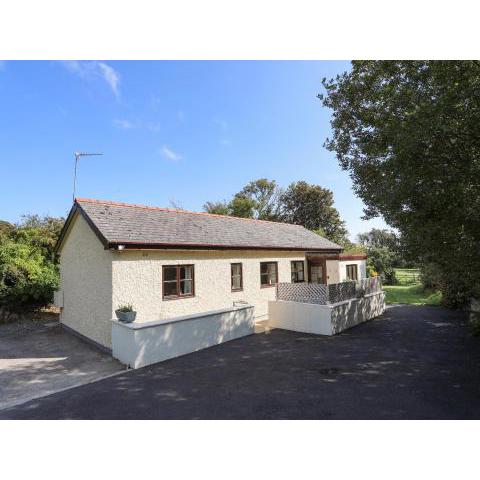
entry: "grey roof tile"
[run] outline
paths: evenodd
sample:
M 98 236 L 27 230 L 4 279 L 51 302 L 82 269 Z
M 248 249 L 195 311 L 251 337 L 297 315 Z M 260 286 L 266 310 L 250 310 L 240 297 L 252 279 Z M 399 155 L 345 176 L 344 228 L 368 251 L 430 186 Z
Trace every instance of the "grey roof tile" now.
M 173 245 L 178 246 L 216 246 L 224 248 L 257 248 L 262 249 L 275 248 L 315 250 L 333 249 L 340 250 L 340 246 L 300 226 L 275 222 L 263 221 L 179 210 L 174 210 L 90 199 L 76 199 L 77 203 L 90 220 L 109 243 Z

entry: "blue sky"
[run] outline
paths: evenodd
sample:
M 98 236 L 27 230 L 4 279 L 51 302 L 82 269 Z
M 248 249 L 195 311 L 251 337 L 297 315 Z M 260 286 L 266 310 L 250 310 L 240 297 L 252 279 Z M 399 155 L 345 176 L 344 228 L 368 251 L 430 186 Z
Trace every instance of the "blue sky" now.
M 334 156 L 322 146 L 330 130 L 330 111 L 322 107 L 315 95 L 321 91 L 321 78 L 333 76 L 349 68 L 349 62 L 195 61 L 63 62 L 46 61 L 42 62 L 0 62 L 0 158 L 2 177 L 0 193 L 0 219 L 16 222 L 24 212 L 65 216 L 71 206 L 74 151 L 102 151 L 105 156 L 80 159 L 76 196 L 166 206 L 173 202 L 188 210 L 201 210 L 205 201 L 228 199 L 250 180 L 263 177 L 275 179 L 282 187 L 300 179 L 326 187 L 334 192 L 335 203 L 353 238 L 357 233 L 385 225 L 380 219 L 361 221 L 363 203 L 353 193 L 349 175 L 340 169 Z

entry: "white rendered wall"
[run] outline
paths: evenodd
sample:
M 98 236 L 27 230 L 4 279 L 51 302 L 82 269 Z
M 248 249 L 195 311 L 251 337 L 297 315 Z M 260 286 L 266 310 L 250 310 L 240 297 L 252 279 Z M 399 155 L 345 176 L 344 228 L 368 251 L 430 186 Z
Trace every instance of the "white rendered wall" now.
M 62 247 L 60 254 L 60 289 L 62 293 L 56 295 L 57 299 L 63 298 L 63 306 L 60 317 L 60 321 L 74 330 L 108 348 L 111 347 L 112 289 L 112 252 L 104 250 L 103 246 L 82 216 L 78 213 L 73 220 Z
M 269 318 L 268 323 L 269 327 L 295 331 L 305 333 L 310 333 L 324 335 L 332 335 L 331 314 L 331 307 L 326 305 L 310 304 L 298 302 L 284 301 L 269 301 Z
M 346 266 L 354 264 L 357 265 L 358 273 L 358 281 L 362 278 L 366 278 L 366 260 L 346 260 L 338 262 L 339 266 L 339 282 L 343 282 L 347 280 L 346 270 Z
M 206 315 L 177 318 L 169 322 L 151 322 L 140 324 L 123 324 L 117 321 L 112 321 L 112 353 L 114 357 L 133 368 L 138 368 L 206 348 L 254 333 L 253 306 L 210 312 Z
M 326 262 L 327 276 L 327 284 L 339 283 L 341 282 L 340 278 L 339 261 L 337 260 L 327 260 Z
M 333 335 L 378 316 L 382 314 L 385 308 L 383 292 L 377 292 L 358 299 L 357 298 L 331 305 L 323 305 L 284 301 L 269 301 L 269 318 L 268 323 L 270 327 L 306 333 L 325 335 Z
M 278 274 L 280 282 L 291 282 L 291 260 L 305 260 L 303 252 L 230 250 L 220 251 L 152 250 L 148 251 L 131 251 L 115 252 L 113 262 L 113 310 L 121 303 L 132 303 L 137 311 L 136 323 L 165 320 L 177 317 L 232 307 L 234 301 L 245 301 L 254 306 L 256 319 L 260 319 L 268 314 L 268 301 L 276 299 L 275 287 L 261 288 L 260 283 L 260 261 L 278 261 Z M 162 300 L 162 265 L 194 264 L 195 296 L 181 299 Z M 243 273 L 243 291 L 231 292 L 231 263 L 242 263 Z

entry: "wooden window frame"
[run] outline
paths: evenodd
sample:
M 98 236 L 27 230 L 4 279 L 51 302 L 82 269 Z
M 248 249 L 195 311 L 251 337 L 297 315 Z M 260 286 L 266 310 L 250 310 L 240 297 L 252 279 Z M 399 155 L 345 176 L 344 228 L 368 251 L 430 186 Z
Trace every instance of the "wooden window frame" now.
M 234 262 L 236 263 L 231 263 L 231 290 L 232 292 L 236 292 L 243 291 L 243 264 L 240 262 Z M 233 267 L 239 265 L 240 267 L 240 287 L 238 288 L 234 288 L 233 283 Z
M 294 260 L 296 261 L 291 261 L 291 283 L 304 283 L 306 282 L 305 269 L 305 262 L 302 260 Z M 294 268 L 294 264 L 302 264 L 303 280 L 301 281 L 294 282 L 293 279 Z M 296 271 L 294 272 L 298 274 L 298 271 Z
M 195 271 L 194 264 L 181 264 L 177 265 L 162 265 L 162 300 L 175 300 L 187 298 L 191 298 L 195 296 Z M 192 267 L 192 293 L 186 294 L 180 294 L 180 269 L 185 267 Z M 165 268 L 176 268 L 176 288 L 177 294 L 165 296 L 165 289 L 164 285 L 165 281 Z
M 347 264 L 346 267 L 346 279 L 350 281 L 358 281 L 358 265 L 356 264 Z M 356 278 L 354 279 L 350 278 L 349 275 L 349 267 L 354 267 L 355 275 Z
M 278 261 L 267 261 L 263 262 L 260 262 L 260 287 L 263 288 L 268 288 L 275 287 L 278 283 Z M 262 284 L 262 264 L 274 264 L 275 266 L 275 283 L 269 284 Z

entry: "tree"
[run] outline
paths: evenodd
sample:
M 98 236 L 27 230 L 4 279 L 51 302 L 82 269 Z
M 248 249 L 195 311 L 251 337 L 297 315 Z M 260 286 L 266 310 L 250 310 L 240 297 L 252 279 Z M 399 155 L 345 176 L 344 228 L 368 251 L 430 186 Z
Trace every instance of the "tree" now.
M 352 63 L 352 70 L 328 81 L 324 79 L 325 95 L 320 95 L 323 104 L 333 110 L 332 121 L 333 138 L 326 140 L 326 147 L 335 152 L 342 168 L 349 172 L 354 184 L 354 189 L 366 205 L 365 218 L 382 215 L 388 224 L 397 229 L 409 251 L 422 263 L 436 265 L 441 273 L 444 301 L 451 305 L 463 305 L 471 295 L 480 295 L 480 184 L 478 180 L 480 173 L 480 101 L 480 61 L 359 61 Z
M 221 215 L 226 215 L 245 218 L 254 218 L 254 210 L 255 206 L 254 201 L 250 199 L 237 194 L 233 198 L 230 202 L 206 202 L 203 207 L 205 212 Z
M 339 213 L 333 205 L 333 193 L 329 190 L 316 185 L 311 185 L 304 181 L 293 183 L 284 191 L 278 187 L 275 181 L 263 178 L 250 182 L 228 202 L 206 202 L 203 207 L 206 212 L 249 218 L 254 218 L 264 220 L 279 221 L 301 225 L 341 245 L 353 245 L 347 238 L 348 233 L 345 227 L 345 223 L 340 218 Z
M 19 224 L 8 229 L 7 233 L 0 235 L 0 305 L 4 305 L 12 310 L 16 310 L 28 307 L 36 307 L 45 305 L 52 301 L 53 293 L 58 287 L 59 281 L 59 275 L 57 261 L 54 254 L 54 248 L 64 222 L 64 218 L 48 217 L 41 217 L 37 215 L 25 215 Z
M 38 215 L 23 215 L 21 221 L 11 233 L 11 237 L 20 243 L 30 243 L 40 248 L 46 256 L 53 258 L 54 254 L 54 248 L 64 223 L 64 218 L 47 216 L 42 217 Z
M 253 202 L 254 217 L 263 220 L 275 220 L 279 218 L 279 212 L 280 208 L 279 199 L 281 192 L 276 183 L 275 180 L 270 181 L 266 178 L 262 178 L 248 183 L 237 195 L 249 199 Z
M 57 264 L 46 256 L 42 248 L 31 243 L 19 242 L 12 239 L 0 243 L 0 305 L 4 305 L 13 310 L 18 310 L 23 308 L 43 306 L 53 301 L 53 292 L 58 289 L 59 281 L 59 276 Z
M 333 205 L 333 194 L 330 190 L 325 189 L 318 185 L 311 185 L 304 181 L 299 181 L 291 184 L 281 196 L 280 200 L 281 204 L 282 220 L 291 223 L 301 225 L 310 230 L 316 230 L 321 229 L 325 236 L 336 243 L 342 243 L 346 241 L 348 232 L 345 227 L 345 222 L 340 219 L 339 213 Z
M 229 207 L 227 203 L 225 202 L 215 202 L 207 201 L 203 206 L 204 211 L 209 213 L 221 215 L 229 215 L 230 213 Z
M 14 228 L 14 225 L 13 225 L 6 221 L 0 220 L 0 242 L 3 236 L 4 237 L 8 235 Z
M 250 198 L 238 194 L 237 193 L 229 204 L 230 215 L 237 217 L 250 218 L 255 218 L 255 213 L 256 205 L 254 200 Z
M 399 240 L 393 231 L 385 229 L 380 229 L 372 228 L 370 231 L 358 234 L 357 238 L 359 243 L 367 247 L 384 247 L 388 248 L 393 251 L 396 251 L 398 248 Z
M 412 265 L 405 256 L 401 238 L 392 231 L 387 229 L 380 229 L 372 228 L 370 231 L 358 234 L 357 238 L 359 243 L 365 247 L 369 257 L 373 256 L 380 258 L 388 259 L 388 263 L 384 265 L 380 271 L 390 268 L 399 267 L 404 267 L 408 265 Z M 379 255 L 374 253 L 379 250 L 388 251 L 388 255 L 386 254 Z

